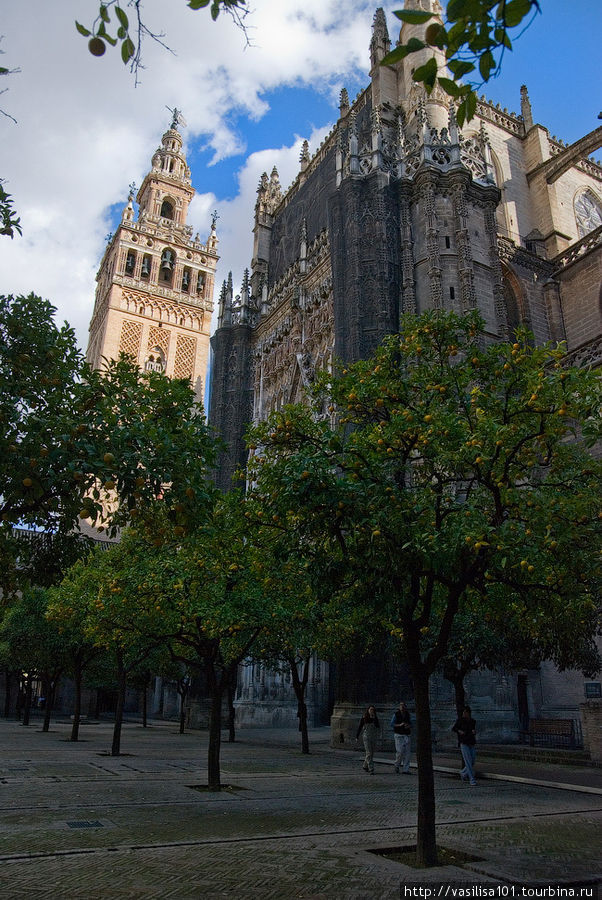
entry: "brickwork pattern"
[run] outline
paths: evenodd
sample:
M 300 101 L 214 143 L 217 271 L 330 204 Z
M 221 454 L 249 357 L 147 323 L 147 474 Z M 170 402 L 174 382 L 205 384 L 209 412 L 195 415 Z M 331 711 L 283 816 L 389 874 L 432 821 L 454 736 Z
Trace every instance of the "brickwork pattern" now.
M 149 352 L 156 346 L 160 347 L 167 359 L 171 333 L 170 330 L 163 327 L 151 326 L 149 329 L 147 345 L 147 352 Z
M 340 898 L 344 900 L 394 900 L 403 882 L 445 882 L 458 877 L 474 883 L 550 880 L 566 883 L 601 877 L 594 836 L 602 821 L 602 795 L 501 781 L 483 781 L 473 790 L 451 774 L 436 775 L 439 845 L 466 851 L 481 859 L 462 871 L 451 866 L 418 871 L 370 852 L 378 848 L 408 846 L 415 840 L 417 778 L 394 776 L 391 758 L 377 757 L 376 776 L 366 776 L 361 769 L 361 754 L 328 750 L 324 735 L 312 734 L 310 756 L 300 754 L 298 733 L 242 731 L 234 744 L 222 743 L 222 782 L 238 788 L 215 795 L 193 789 L 206 782 L 206 733 L 178 734 L 175 724 L 153 722 L 148 730 L 135 723 L 124 725 L 122 757 L 110 757 L 111 723 L 84 725 L 81 744 L 68 743 L 69 723 L 55 723 L 49 733 L 0 719 L 0 808 L 2 812 L 0 874 L 3 900 L 22 898 L 155 898 Z
M 119 351 L 124 353 L 132 357 L 137 361 L 139 356 L 142 333 L 142 324 L 140 323 L 125 319 L 122 323 L 121 333 L 119 347 Z
M 177 336 L 173 376 L 175 378 L 181 379 L 193 377 L 197 343 L 196 339 L 181 335 Z

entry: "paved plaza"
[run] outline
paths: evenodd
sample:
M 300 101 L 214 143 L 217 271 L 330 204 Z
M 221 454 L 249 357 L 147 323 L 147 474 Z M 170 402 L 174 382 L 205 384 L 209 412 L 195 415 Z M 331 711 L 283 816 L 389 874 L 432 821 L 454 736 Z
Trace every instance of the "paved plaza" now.
M 436 758 L 437 830 L 439 845 L 477 858 L 462 869 L 450 865 L 422 871 L 374 853 L 378 849 L 406 847 L 414 843 L 417 806 L 417 777 L 394 775 L 391 754 L 378 756 L 375 776 L 362 772 L 360 753 L 329 749 L 327 728 L 311 731 L 311 755 L 302 756 L 297 731 L 239 730 L 235 744 L 222 743 L 222 782 L 233 787 L 216 795 L 199 789 L 206 785 L 206 732 L 179 733 L 175 723 L 155 722 L 145 730 L 137 721 L 124 725 L 121 757 L 110 757 L 111 722 L 82 725 L 80 743 L 69 743 L 70 723 L 54 722 L 49 733 L 42 733 L 39 719 L 27 728 L 12 720 L 0 720 L 0 900 L 19 898 L 222 898 L 368 898 L 400 898 L 404 885 L 539 885 L 586 886 L 601 891 L 602 772 L 599 768 L 528 763 L 513 759 L 478 759 L 479 783 L 473 788 L 460 782 L 454 754 Z

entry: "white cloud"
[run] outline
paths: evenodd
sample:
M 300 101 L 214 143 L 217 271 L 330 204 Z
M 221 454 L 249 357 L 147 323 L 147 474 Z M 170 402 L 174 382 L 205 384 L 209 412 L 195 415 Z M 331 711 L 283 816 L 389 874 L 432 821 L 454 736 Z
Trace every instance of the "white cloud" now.
M 24 228 L 24 238 L 0 238 L 0 292 L 35 291 L 50 299 L 74 326 L 84 347 L 94 298 L 95 278 L 109 228 L 109 206 L 125 204 L 129 182 L 141 183 L 170 118 L 165 106 L 183 108 L 188 125 L 183 134 L 189 148 L 203 146 L 212 150 L 214 162 L 245 152 L 244 120 L 232 125 L 233 111 L 260 121 L 269 91 L 288 86 L 308 86 L 335 99 L 341 86 L 358 78 L 367 83 L 370 25 L 376 4 L 373 0 L 254 0 L 248 21 L 253 47 L 244 49 L 244 39 L 225 14 L 212 24 L 207 10 L 192 12 L 184 1 L 146 0 L 143 8 L 146 24 L 155 31 L 164 31 L 173 55 L 147 39 L 144 51 L 144 69 L 138 89 L 115 49 L 94 60 L 72 24 L 76 18 L 89 25 L 99 0 L 15 0 L 2 6 L 2 64 L 22 71 L 4 80 L 0 106 L 18 119 L 18 125 L 0 115 L 1 177 L 5 178 Z M 308 137 L 314 150 L 323 134 L 301 135 L 292 146 L 279 146 L 232 160 L 238 169 L 239 191 L 227 202 L 209 192 L 195 198 L 189 221 L 205 238 L 212 209 L 219 205 L 220 279 L 232 268 L 236 281 L 251 259 L 254 195 L 261 172 L 277 165 L 284 189 L 297 174 L 301 138 Z M 389 13 L 402 5 L 401 0 L 386 0 L 391 38 L 396 41 L 396 21 Z M 557 104 L 558 84 L 549 79 L 545 86 Z M 529 79 L 536 78 L 531 61 Z
M 57 305 L 59 317 L 71 321 L 84 348 L 94 298 L 95 276 L 103 251 L 110 205 L 125 203 L 130 181 L 140 184 L 169 119 L 166 106 L 183 108 L 188 126 L 184 134 L 187 143 L 212 147 L 215 161 L 244 152 L 244 136 L 229 124 L 234 110 L 257 121 L 267 110 L 264 93 L 282 85 L 311 85 L 322 92 L 367 63 L 368 26 L 373 12 L 372 3 L 347 0 L 257 0 L 248 21 L 253 47 L 244 49 L 244 38 L 225 14 L 214 24 L 206 11 L 192 12 L 185 5 L 151 0 L 144 4 L 145 21 L 152 30 L 166 32 L 165 42 L 176 51 L 172 55 L 147 39 L 140 85 L 135 90 L 133 79 L 112 50 L 101 59 L 92 58 L 73 24 L 76 18 L 89 25 L 99 4 L 93 0 L 70 0 L 41 4 L 35 0 L 20 0 L 3 8 L 3 64 L 22 71 L 6 80 L 10 90 L 2 96 L 2 107 L 19 121 L 17 125 L 1 116 L 2 176 L 23 223 L 24 237 L 0 240 L 0 290 L 5 293 L 36 291 Z M 258 175 L 277 164 L 284 187 L 293 179 L 298 165 L 299 145 L 252 154 L 240 169 L 240 192 L 234 200 L 220 203 L 220 275 L 231 269 L 239 276 L 250 260 L 252 219 Z M 217 197 L 205 193 L 194 200 L 189 217 L 204 238 Z

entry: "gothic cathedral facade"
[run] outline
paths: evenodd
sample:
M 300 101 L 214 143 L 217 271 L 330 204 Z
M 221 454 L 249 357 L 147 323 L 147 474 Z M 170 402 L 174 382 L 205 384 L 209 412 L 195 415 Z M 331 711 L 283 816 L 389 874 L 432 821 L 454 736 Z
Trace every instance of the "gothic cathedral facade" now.
M 391 46 L 382 8 L 375 14 L 370 47 L 370 82 L 351 104 L 345 90 L 341 91 L 339 121 L 312 157 L 305 142 L 296 181 L 283 193 L 276 170 L 261 177 L 255 209 L 253 256 L 239 295 L 234 295 L 231 277 L 222 287 L 213 346 L 210 421 L 227 441 L 217 476 L 220 486 L 228 490 L 235 470 L 246 463 L 244 428 L 282 405 L 300 400 L 316 369 L 330 366 L 335 358 L 349 362 L 369 355 L 385 334 L 396 331 L 401 314 L 435 308 L 481 311 L 489 340 L 508 339 L 519 324 L 527 324 L 538 342 L 565 340 L 576 364 L 602 363 L 602 168 L 588 156 L 602 144 L 602 127 L 568 146 L 534 121 L 526 86 L 521 89 L 519 116 L 480 98 L 475 118 L 460 130 L 448 97 L 436 88 L 429 96 L 412 79 L 412 68 L 424 62 L 421 51 L 388 68 L 379 64 Z M 583 678 L 566 676 L 561 690 L 555 675 L 542 671 L 519 682 L 519 695 L 506 676 L 492 673 L 475 676 L 472 696 L 492 711 L 492 734 L 506 738 L 515 732 L 526 703 L 533 714 L 563 715 L 583 698 Z M 283 686 L 273 684 L 259 672 L 245 672 L 238 705 L 265 700 L 283 721 Z M 406 7 L 442 12 L 438 0 L 406 0 Z M 380 699 L 398 703 L 398 685 L 380 684 Z M 450 687 L 436 686 L 446 715 Z M 420 26 L 403 25 L 401 39 L 406 42 Z M 331 701 L 375 699 L 371 697 L 331 697 Z
M 195 192 L 191 184 L 190 170 L 182 150 L 182 137 L 178 130 L 178 115 L 173 120 L 152 158 L 152 165 L 137 194 L 138 215 L 135 219 L 132 190 L 118 227 L 109 242 L 98 270 L 95 305 L 90 325 L 87 359 L 94 368 L 102 367 L 103 359 L 117 359 L 120 353 L 129 354 L 142 368 L 165 372 L 170 377 L 190 379 L 198 400 L 204 399 L 216 264 L 218 260 L 215 220 L 206 243 L 202 242 L 187 222 L 188 209 Z

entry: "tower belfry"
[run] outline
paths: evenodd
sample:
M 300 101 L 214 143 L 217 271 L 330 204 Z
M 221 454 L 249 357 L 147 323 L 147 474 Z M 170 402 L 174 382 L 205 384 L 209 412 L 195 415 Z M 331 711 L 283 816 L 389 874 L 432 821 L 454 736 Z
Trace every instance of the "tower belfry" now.
M 178 128 L 182 120 L 178 110 L 174 110 L 173 120 L 152 157 L 151 168 L 144 178 L 136 197 L 139 206 L 137 219 L 135 215 L 133 184 L 119 225 L 109 242 L 98 271 L 96 298 L 90 329 L 87 357 L 92 367 L 102 367 L 103 360 L 114 359 L 122 352 L 128 354 L 144 369 L 165 372 L 169 377 L 190 379 L 199 399 L 203 397 L 208 357 L 215 270 L 218 259 L 215 215 L 212 220 L 208 238 L 204 243 L 187 223 L 188 207 L 195 193 Z

